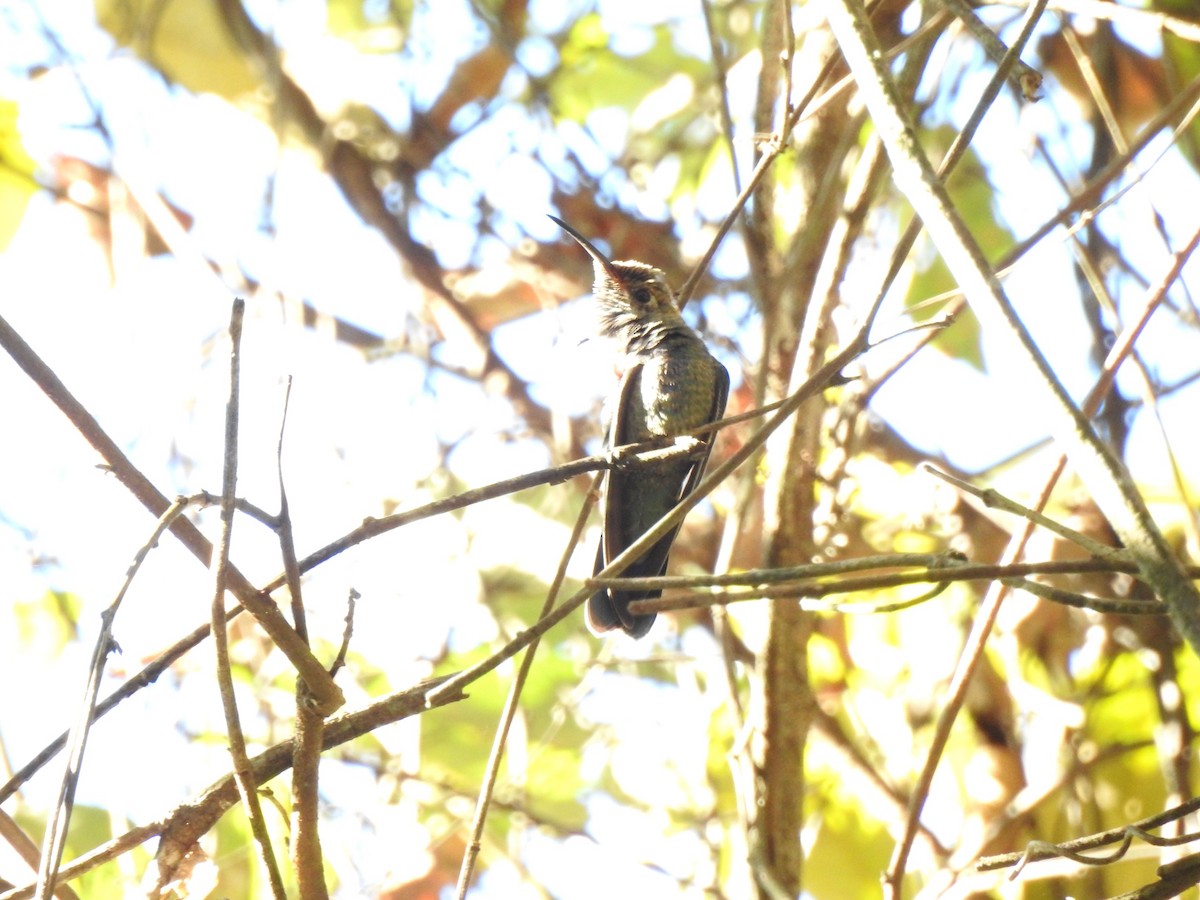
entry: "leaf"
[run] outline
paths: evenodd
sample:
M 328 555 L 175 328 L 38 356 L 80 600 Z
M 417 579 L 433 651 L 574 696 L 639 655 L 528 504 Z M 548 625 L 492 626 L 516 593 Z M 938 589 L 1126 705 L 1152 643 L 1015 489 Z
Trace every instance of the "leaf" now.
M 260 83 L 257 71 L 238 46 L 214 0 L 95 0 L 97 22 L 122 46 L 129 48 L 168 78 L 196 93 L 214 93 L 233 102 L 256 90 Z
M 82 855 L 109 841 L 112 837 L 113 818 L 109 810 L 97 807 L 77 804 L 72 809 L 64 856 L 69 860 Z M 118 897 L 123 895 L 123 889 L 127 881 L 119 862 L 113 861 L 91 870 L 71 882 L 79 897 Z M 35 837 L 43 833 L 46 825 L 44 819 L 30 815 L 26 807 L 20 805 L 15 816 L 17 822 L 26 833 Z
M 980 371 L 986 371 L 980 341 L 980 329 L 978 321 L 970 307 L 964 305 L 949 326 L 941 330 L 933 340 L 933 346 L 949 357 L 966 362 Z M 942 314 L 942 305 L 926 305 L 926 301 L 956 289 L 956 283 L 939 255 L 924 269 L 915 273 L 911 279 L 906 297 L 906 303 L 914 320 L 924 322 Z
M 13 609 L 21 645 L 29 651 L 54 657 L 60 655 L 67 644 L 78 639 L 77 625 L 82 603 L 76 595 L 58 591 L 49 591 L 36 601 L 15 603 Z
M 664 25 L 645 30 L 652 41 L 645 52 L 631 56 L 624 56 L 609 48 L 611 37 L 598 13 L 581 18 L 571 30 L 561 50 L 562 65 L 551 83 L 551 92 L 556 110 L 561 117 L 581 122 L 597 109 L 620 108 L 631 114 L 650 92 L 660 89 L 672 76 L 686 76 L 697 82 L 707 78 L 708 70 L 700 59 L 682 54 L 675 48 L 670 29 Z
M 1163 58 L 1171 75 L 1171 81 L 1177 88 L 1190 83 L 1200 74 L 1200 49 L 1194 41 L 1186 40 L 1174 34 L 1163 33 Z M 1200 168 L 1200 125 L 1194 118 L 1189 127 L 1181 134 L 1178 147 L 1194 168 Z
M 18 127 L 19 104 L 14 100 L 0 99 L 0 251 L 6 248 L 21 225 L 29 199 L 41 188 L 34 179 L 35 163 L 26 153 Z
M 968 149 L 947 181 L 946 187 L 952 201 L 989 261 L 994 262 L 1016 243 L 1013 234 L 996 217 L 993 199 L 994 189 L 989 180 L 987 172 L 975 151 Z M 934 340 L 934 346 L 950 357 L 966 362 L 982 372 L 985 368 L 980 343 L 979 323 L 970 309 L 966 308 L 957 315 L 953 324 L 941 332 Z M 930 299 L 957 289 L 957 285 L 940 257 L 935 257 L 931 263 L 913 275 L 906 296 L 906 303 L 916 321 L 924 321 L 941 312 L 937 305 L 925 310 L 920 305 Z M 941 157 L 950 145 L 954 132 L 948 128 L 940 128 L 932 134 L 927 150 L 933 158 Z M 929 247 L 928 237 L 923 235 L 921 240 Z
M 844 797 L 823 807 L 822 823 L 804 867 L 804 885 L 807 894 L 819 898 L 870 897 L 879 895 L 879 873 L 886 870 L 893 843 L 887 832 L 874 817 L 862 813 L 856 804 L 850 803 Z M 838 777 L 827 774 L 825 778 L 836 781 Z

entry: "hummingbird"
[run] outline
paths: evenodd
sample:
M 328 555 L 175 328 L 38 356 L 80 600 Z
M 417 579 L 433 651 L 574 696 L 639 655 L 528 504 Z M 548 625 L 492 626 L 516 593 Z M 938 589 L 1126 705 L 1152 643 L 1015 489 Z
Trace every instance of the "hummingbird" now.
M 594 270 L 593 294 L 598 305 L 600 333 L 615 340 L 622 353 L 619 387 L 610 402 L 605 444 L 610 449 L 627 444 L 678 436 L 722 417 L 728 396 L 729 378 L 726 368 L 713 357 L 698 334 L 684 321 L 675 296 L 661 270 L 638 261 L 611 261 L 568 223 L 550 215 L 592 258 Z M 713 432 L 698 437 L 706 445 L 700 455 L 627 471 L 613 469 L 607 473 L 602 510 L 603 524 L 593 573 L 598 573 L 646 531 L 696 488 L 711 452 Z M 628 610 L 631 602 L 659 597 L 661 590 L 599 589 L 587 602 L 586 617 L 589 628 L 597 634 L 619 629 L 636 638 L 645 636 L 657 614 L 635 615 Z M 670 550 L 680 528 L 676 525 L 622 573 L 629 577 L 653 577 L 665 574 Z

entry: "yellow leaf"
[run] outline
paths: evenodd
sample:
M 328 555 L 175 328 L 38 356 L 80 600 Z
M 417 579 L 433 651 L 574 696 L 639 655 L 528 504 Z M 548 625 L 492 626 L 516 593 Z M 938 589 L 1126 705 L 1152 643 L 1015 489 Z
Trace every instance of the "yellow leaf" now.
M 40 188 L 33 177 L 35 165 L 32 159 L 26 154 L 17 125 L 19 107 L 15 101 L 0 99 L 0 251 L 6 247 L 21 224 L 29 199 Z
M 230 27 L 221 14 L 215 0 L 95 0 L 97 21 L 119 43 L 135 52 L 169 79 L 196 93 L 212 93 L 234 101 L 257 89 L 261 81 L 254 66 L 237 45 Z

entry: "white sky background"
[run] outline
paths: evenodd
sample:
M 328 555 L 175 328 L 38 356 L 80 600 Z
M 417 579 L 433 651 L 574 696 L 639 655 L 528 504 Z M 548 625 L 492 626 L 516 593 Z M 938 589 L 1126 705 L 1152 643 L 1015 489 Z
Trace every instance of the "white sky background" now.
M 73 55 L 114 136 L 117 168 L 157 188 L 196 218 L 192 238 L 206 258 L 240 265 L 265 282 L 381 334 L 402 334 L 417 295 L 385 241 L 358 221 L 312 158 L 277 147 L 268 126 L 222 101 L 165 88 L 94 27 L 91 3 L 65 0 L 41 10 Z M 24 228 L 0 260 L 0 311 L 165 494 L 220 488 L 230 294 L 219 282 L 170 257 L 149 260 L 110 290 L 106 260 L 76 213 L 44 194 L 33 199 Z M 285 375 L 294 377 L 284 468 L 301 556 L 345 532 L 392 500 L 407 508 L 429 498 L 422 479 L 437 475 L 440 443 L 463 439 L 451 459 L 458 477 L 477 485 L 548 464 L 541 446 L 504 440 L 509 407 L 437 374 L 435 394 L 418 363 L 400 356 L 364 366 L 357 352 L 283 321 L 276 302 L 251 299 L 243 348 L 240 492 L 268 510 L 278 507 L 274 456 Z M 5 616 L 54 588 L 82 597 L 84 635 L 48 667 L 45 646 L 0 628 L 0 684 L 23 680 L 31 689 L 0 692 L 0 738 L 17 766 L 65 726 L 77 701 L 96 620 L 154 523 L 125 490 L 95 467 L 96 455 L 7 357 L 0 359 L 0 404 L 11 427 L 0 451 L 0 605 Z M 305 584 L 315 632 L 339 636 L 346 586 L 361 591 L 354 647 L 366 657 L 408 661 L 393 671 L 420 678 L 452 621 L 462 642 L 477 642 L 495 626 L 478 608 L 478 570 L 506 559 L 547 580 L 566 537 L 561 526 L 532 512 L 516 524 L 509 505 L 469 512 L 477 537 L 468 543 L 456 523 L 434 519 L 378 540 L 317 571 Z M 927 351 L 879 394 L 875 409 L 921 447 L 970 470 L 983 468 L 1044 437 L 1045 429 L 1022 410 L 1020 397 L 1037 387 L 994 378 Z M 282 4 L 277 25 L 291 70 L 327 84 L 332 104 L 349 97 L 387 109 L 431 101 L 467 45 L 441 39 L 470 21 L 463 4 L 439 1 L 419 13 L 414 55 L 405 61 L 343 54 L 325 38 L 323 3 Z M 84 779 L 81 799 L 151 819 L 225 770 L 225 751 L 211 747 L 194 784 L 178 785 L 159 761 L 184 751 L 184 736 L 159 732 L 165 706 L 185 703 L 194 731 L 217 726 L 216 692 L 206 676 L 183 681 L 179 694 L 156 687 L 94 733 L 88 770 L 119 774 L 106 784 Z M 541 240 L 554 239 L 548 183 L 521 150 L 539 137 L 515 112 L 499 117 L 454 151 L 470 178 L 425 186 L 448 210 L 470 216 L 478 190 L 506 213 L 514 242 L 522 230 Z M 65 69 L 28 83 L 26 67 L 52 58 L 26 5 L 16 3 L 0 30 L 8 64 L 0 94 L 22 100 L 22 136 L 39 162 L 65 152 L 105 164 L 106 151 L 84 127 L 92 116 Z M 585 303 L 501 329 L 496 346 L 554 410 L 579 415 L 608 388 L 609 363 L 595 343 L 577 344 L 588 328 Z M 117 636 L 130 670 L 208 617 L 207 579 L 188 555 L 168 541 L 150 559 L 120 615 Z M 1018 267 L 1006 286 L 1076 397 L 1090 384 L 1074 281 L 1053 240 Z M 1028 193 L 997 196 L 998 208 L 1019 236 L 1041 223 L 1061 200 L 1028 157 L 1031 130 L 1051 131 L 1055 110 L 1047 103 L 1020 111 L 1003 98 L 976 139 L 1001 184 L 1027 184 Z M 1171 153 L 1143 186 L 1177 238 L 1193 225 L 1200 198 L 1195 172 Z M 423 216 L 417 226 L 448 267 L 502 262 L 508 247 L 484 242 L 473 259 L 474 221 Z M 592 865 L 616 872 L 607 850 L 572 842 L 569 864 L 548 848 L 530 846 L 528 858 L 558 897 L 586 897 L 589 888 L 562 875 Z M 1198 357 L 1196 335 L 1164 321 L 1146 336 L 1146 354 L 1166 382 L 1189 375 Z M 278 572 L 275 538 L 247 519 L 237 521 L 234 558 L 254 581 Z M 1183 461 L 1200 459 L 1193 389 L 1162 404 L 1172 442 Z M 1153 487 L 1168 485 L 1160 439 L 1140 415 L 1130 440 L 1135 476 Z M 624 22 L 695 16 L 694 3 L 612 0 L 601 11 Z M 1147 211 L 1123 228 L 1131 256 L 1162 260 Z M 364 785 L 364 807 L 379 817 L 381 846 L 404 839 L 405 823 Z M 587 147 L 581 130 L 564 127 L 561 138 L 591 160 L 620 149 L 624 123 L 610 119 L 612 146 Z M 672 881 L 631 866 L 629 891 L 666 896 Z M 648 215 L 666 217 L 670 207 L 651 182 L 636 204 Z M 46 803 L 59 776 L 52 768 L 27 787 L 34 806 Z M 596 836 L 622 834 L 620 811 L 594 809 Z M 265 186 L 275 176 L 274 240 L 260 229 Z M 564 12 L 554 3 L 533 3 L 532 17 L 552 28 Z M 865 265 L 845 293 L 873 291 L 877 271 Z M 366 884 L 398 861 L 380 859 L 362 864 Z M 481 895 L 513 896 L 498 869 Z M 984 337 L 990 371 L 1011 370 Z M 702 31 L 686 28 L 679 40 L 707 47 Z M 741 250 L 732 243 L 720 264 L 737 267 Z M 689 853 L 677 836 L 661 860 Z M 535 66 L 546 47 L 531 41 L 526 61 Z M 661 836 L 638 835 L 640 859 Z M 614 716 L 600 699 L 591 713 L 602 722 Z M 354 823 L 340 823 L 346 841 L 359 839 Z M 591 554 L 583 552 L 573 574 L 584 575 Z M 408 91 L 417 65 L 424 90 Z

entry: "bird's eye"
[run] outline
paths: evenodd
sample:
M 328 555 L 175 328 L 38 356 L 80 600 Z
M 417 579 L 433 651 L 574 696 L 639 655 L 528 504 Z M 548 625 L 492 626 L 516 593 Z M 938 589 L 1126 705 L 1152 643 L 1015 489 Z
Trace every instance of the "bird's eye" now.
M 646 286 L 636 287 L 632 292 L 632 299 L 640 305 L 645 305 L 650 303 L 651 299 L 651 292 Z

